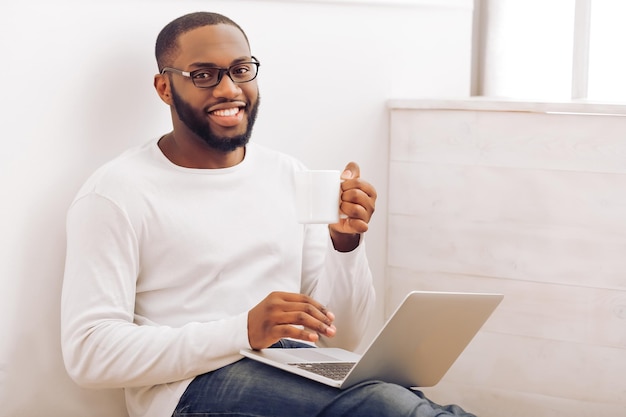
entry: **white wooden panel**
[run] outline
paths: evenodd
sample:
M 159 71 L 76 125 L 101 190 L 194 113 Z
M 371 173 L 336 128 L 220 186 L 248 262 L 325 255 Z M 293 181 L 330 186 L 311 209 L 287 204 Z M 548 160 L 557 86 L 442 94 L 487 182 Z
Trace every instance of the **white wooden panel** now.
M 613 235 L 603 230 L 570 226 L 561 226 L 496 222 L 473 223 L 459 222 L 452 219 L 445 221 L 429 218 L 389 215 L 388 265 L 392 266 L 423 271 L 437 271 L 461 274 L 475 275 L 603 288 L 626 289 L 626 235 L 617 234 Z
M 618 404 L 626 404 L 626 381 L 623 349 L 602 347 L 591 344 L 578 344 L 538 338 L 531 338 L 509 334 L 483 332 L 476 336 L 450 370 L 444 377 L 447 381 L 459 383 L 470 383 L 492 389 L 505 389 L 520 392 L 529 392 L 553 397 L 583 399 L 587 401 Z
M 592 343 L 601 346 L 626 349 L 626 291 L 591 288 L 477 276 L 414 271 L 389 267 L 387 273 L 388 290 L 385 302 L 387 316 L 391 313 L 410 290 L 496 292 L 505 294 L 504 299 L 483 327 L 482 331 L 512 334 L 538 339 L 543 339 L 580 344 Z
M 498 109 L 498 104 L 473 101 L 454 106 L 419 102 L 402 110 L 396 104 L 391 113 L 388 242 L 386 278 L 386 314 L 390 313 L 410 289 L 503 292 L 505 299 L 439 385 L 425 391 L 437 401 L 458 403 L 481 416 L 626 416 L 626 216 L 626 107 L 598 107 L 598 114 L 579 115 L 558 113 L 585 110 L 583 105 L 556 106 L 520 105 L 521 111 L 514 111 L 511 102 Z M 554 113 L 536 113 L 539 107 Z
M 434 218 L 445 222 L 450 218 L 471 222 L 502 222 L 518 224 L 542 224 L 591 227 L 614 233 L 626 233 L 626 175 L 585 172 L 508 168 L 415 162 L 390 162 L 389 213 L 412 215 L 423 218 Z
M 408 291 L 415 289 L 453 291 L 493 291 L 505 293 L 504 300 L 451 369 L 435 392 L 441 391 L 440 398 L 466 405 L 483 416 L 516 415 L 551 416 L 592 416 L 594 411 L 626 409 L 626 356 L 626 292 L 474 276 L 414 272 L 390 267 L 388 272 L 389 290 L 386 302 L 390 312 Z M 493 410 L 504 410 L 507 406 L 518 411 L 526 409 L 529 414 L 499 414 Z M 547 404 L 558 404 L 561 414 L 551 414 Z M 459 392 L 445 388 L 451 383 L 460 385 Z M 576 410 L 568 415 L 564 410 Z M 466 392 L 471 384 L 472 394 Z M 513 406 L 520 401 L 521 407 Z
M 387 102 L 387 108 L 396 113 L 403 111 L 423 111 L 432 110 L 484 112 L 517 112 L 559 114 L 595 115 L 603 115 L 626 116 L 626 108 L 625 104 L 595 103 L 580 101 L 542 102 L 527 100 L 491 99 L 487 97 L 472 97 L 470 98 L 448 99 L 404 99 L 400 98 L 392 99 Z
M 616 116 L 558 114 L 542 114 L 523 112 L 501 112 L 446 110 L 426 110 L 422 111 L 394 110 L 391 115 L 391 137 L 390 160 L 395 161 L 414 161 L 492 166 L 622 173 L 626 173 L 626 139 L 626 117 Z

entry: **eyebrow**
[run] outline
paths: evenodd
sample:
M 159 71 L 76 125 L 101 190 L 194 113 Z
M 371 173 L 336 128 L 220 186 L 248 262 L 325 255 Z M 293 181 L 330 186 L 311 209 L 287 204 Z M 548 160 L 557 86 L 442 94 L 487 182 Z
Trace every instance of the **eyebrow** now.
M 221 68 L 220 66 L 212 62 L 195 62 L 191 64 L 190 63 L 189 67 L 199 68 L 214 67 Z M 252 57 L 241 57 L 232 61 L 229 65 L 229 67 L 238 63 L 245 62 L 253 62 L 253 61 Z

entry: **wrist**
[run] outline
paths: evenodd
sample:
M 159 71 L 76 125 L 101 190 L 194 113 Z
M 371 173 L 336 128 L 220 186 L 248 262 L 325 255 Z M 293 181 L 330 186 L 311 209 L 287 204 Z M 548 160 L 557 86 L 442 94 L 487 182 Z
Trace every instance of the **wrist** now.
M 329 226 L 330 235 L 333 245 L 334 249 L 340 252 L 349 252 L 357 248 L 360 242 L 361 234 L 357 233 L 351 234 L 342 233 L 334 231 Z

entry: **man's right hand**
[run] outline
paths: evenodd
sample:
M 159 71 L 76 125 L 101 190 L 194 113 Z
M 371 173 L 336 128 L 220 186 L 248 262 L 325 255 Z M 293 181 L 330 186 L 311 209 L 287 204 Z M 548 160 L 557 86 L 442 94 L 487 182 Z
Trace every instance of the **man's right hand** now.
M 318 342 L 320 334 L 331 338 L 335 335 L 336 329 L 333 325 L 334 315 L 321 304 L 306 295 L 282 292 L 273 292 L 248 312 L 248 335 L 250 346 L 254 349 L 262 349 L 270 346 L 283 338 L 291 338 L 303 340 L 310 342 Z

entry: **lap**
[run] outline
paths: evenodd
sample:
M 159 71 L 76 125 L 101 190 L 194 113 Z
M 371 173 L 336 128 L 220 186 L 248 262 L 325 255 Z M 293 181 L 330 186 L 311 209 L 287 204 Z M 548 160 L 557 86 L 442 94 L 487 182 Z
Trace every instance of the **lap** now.
M 345 390 L 334 388 L 245 358 L 223 368 L 196 377 L 182 396 L 173 417 L 206 417 L 210 416 L 257 417 L 269 416 L 274 417 L 294 417 L 315 416 L 319 417 L 358 416 L 412 416 L 416 417 L 455 416 L 472 417 L 456 406 L 441 407 L 425 398 L 421 392 L 379 381 L 368 381 Z
M 283 371 L 246 358 L 213 372 L 197 376 L 182 396 L 174 416 L 200 415 L 205 416 L 217 415 L 244 416 L 264 416 L 283 417 L 314 416 L 339 393 L 339 390 Z

